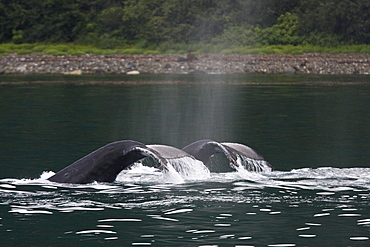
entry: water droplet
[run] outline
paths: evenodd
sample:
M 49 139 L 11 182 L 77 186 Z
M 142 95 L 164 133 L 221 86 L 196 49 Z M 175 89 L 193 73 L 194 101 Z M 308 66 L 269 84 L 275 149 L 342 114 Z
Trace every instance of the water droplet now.
M 307 222 L 309 223 L 305 223 L 305 225 L 314 226 L 321 226 L 321 224 L 319 223 L 311 223 Z
M 342 217 L 359 217 L 362 215 L 360 214 L 340 214 L 337 216 Z
M 342 211 L 356 211 L 359 209 L 353 208 L 343 208 Z
M 259 210 L 262 212 L 270 212 L 271 210 L 272 209 L 262 208 Z
M 117 237 L 106 237 L 108 238 L 104 238 L 104 240 L 116 240 L 119 238 Z
M 217 231 L 211 230 L 196 230 L 198 231 L 194 231 L 193 233 L 198 234 L 209 233 L 213 233 Z
M 359 220 L 357 221 L 359 222 L 370 222 L 370 219 L 361 219 Z
M 334 192 L 318 192 L 315 194 L 320 195 L 333 195 L 336 193 Z
M 364 241 L 369 240 L 369 237 L 350 237 L 350 240 L 359 241 Z
M 240 237 L 237 239 L 244 240 L 252 239 L 252 237 L 250 236 L 246 236 L 244 237 Z
M 357 225 L 370 225 L 370 222 L 358 222 Z
M 16 188 L 17 187 L 12 185 L 6 184 L 0 184 L 0 187 L 12 189 Z
M 328 208 L 326 209 L 322 209 L 323 212 L 332 211 L 335 209 Z
M 330 213 L 318 213 L 320 214 L 315 214 L 314 217 L 319 217 L 330 216 Z
M 303 228 L 298 228 L 295 230 L 300 231 L 308 230 L 311 228 L 309 227 L 301 227 Z
M 270 215 L 281 214 L 281 212 L 279 211 L 274 211 L 269 213 Z
M 118 218 L 114 219 L 102 219 L 97 221 L 100 222 L 139 222 L 143 220 L 139 219 L 127 219 L 123 218 L 121 219 Z
M 297 245 L 295 244 L 272 244 L 267 246 L 271 247 L 293 247 Z
M 317 236 L 314 234 L 301 234 L 303 235 L 299 235 L 299 237 L 306 238 L 313 238 Z
M 235 237 L 235 235 L 234 234 L 230 234 L 228 235 L 224 235 L 220 236 L 220 239 L 231 238 Z
M 214 224 L 214 226 L 221 227 L 229 227 L 232 225 L 230 224 Z
M 193 209 L 177 209 L 179 210 L 175 210 L 164 213 L 164 214 L 168 215 L 169 214 L 175 214 L 189 212 L 193 211 Z
M 79 231 L 75 233 L 78 234 L 91 234 L 89 233 L 98 234 L 102 233 L 111 234 L 115 234 L 118 232 L 106 230 L 82 230 L 84 231 Z
M 52 212 L 43 210 L 30 210 L 18 208 L 17 208 L 10 210 L 9 213 L 13 213 L 28 214 L 53 214 Z
M 97 225 L 97 227 L 106 228 L 111 228 L 115 226 L 111 225 Z
M 176 219 L 170 218 L 158 216 L 155 216 L 151 218 L 156 219 L 168 221 L 172 221 L 176 222 L 180 220 Z

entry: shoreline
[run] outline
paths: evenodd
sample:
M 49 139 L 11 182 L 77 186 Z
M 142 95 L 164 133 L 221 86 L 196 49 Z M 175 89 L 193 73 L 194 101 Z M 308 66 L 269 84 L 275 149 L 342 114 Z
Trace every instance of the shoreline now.
M 120 54 L 112 55 L 97 55 L 89 54 L 78 56 L 70 56 L 38 55 L 30 54 L 24 55 L 12 54 L 5 56 L 0 56 L 0 74 L 68 74 L 72 75 L 91 74 L 206 74 L 306 74 L 331 75 L 370 74 L 370 54 L 337 54 L 315 53 L 308 53 L 297 55 L 283 55 L 279 54 L 257 55 L 253 54 L 247 55 L 230 55 L 216 54 L 186 55 L 182 54 L 160 55 L 124 55 Z
M 324 81 L 314 81 L 280 82 L 252 82 L 248 81 L 242 82 L 224 82 L 220 81 L 204 82 L 198 82 L 176 81 L 114 81 L 81 81 L 77 82 L 59 81 L 37 81 L 27 82 L 23 82 L 0 82 L 0 86 L 5 85 L 26 85 L 49 84 L 77 85 L 83 86 L 86 85 L 96 86 L 111 85 L 177 85 L 181 84 L 186 85 L 208 85 L 223 84 L 238 85 L 261 86 L 289 86 L 294 85 L 317 86 L 334 86 L 338 85 L 345 86 L 359 86 L 359 85 L 368 87 L 368 82 L 346 82 Z

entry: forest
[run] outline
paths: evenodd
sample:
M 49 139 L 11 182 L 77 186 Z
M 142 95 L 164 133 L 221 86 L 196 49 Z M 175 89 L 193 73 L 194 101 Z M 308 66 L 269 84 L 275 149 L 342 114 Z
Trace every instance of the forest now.
M 237 46 L 276 45 L 307 45 L 328 46 L 370 44 L 370 0 L 364 0 L 62 0 L 0 0 L 0 43 L 12 43 L 16 44 L 31 43 L 70 43 L 88 45 L 93 45 L 100 48 L 106 49 L 128 45 L 137 45 L 143 47 L 165 46 L 171 44 L 206 44 L 221 45 L 229 47 Z

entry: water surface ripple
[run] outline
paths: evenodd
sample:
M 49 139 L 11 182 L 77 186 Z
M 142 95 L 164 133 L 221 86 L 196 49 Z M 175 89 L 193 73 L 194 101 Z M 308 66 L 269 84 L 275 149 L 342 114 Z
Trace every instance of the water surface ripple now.
M 341 246 L 370 246 L 370 152 L 369 107 L 370 103 L 369 76 L 255 75 L 235 75 L 163 75 L 156 77 L 144 74 L 137 77 L 110 75 L 80 77 L 43 75 L 39 76 L 26 75 L 10 77 L 21 84 L 0 86 L 0 246 L 221 246 L 310 246 L 314 247 Z M 136 140 L 146 144 L 163 144 L 181 148 L 200 139 L 212 139 L 219 142 L 233 142 L 248 145 L 260 153 L 274 168 L 273 172 L 253 173 L 242 170 L 218 173 L 200 174 L 197 169 L 189 176 L 178 179 L 169 177 L 152 169 L 138 166 L 120 174 L 114 183 L 96 183 L 84 185 L 70 185 L 49 182 L 46 178 L 92 151 L 111 142 L 121 140 Z M 119 83 L 129 80 L 129 85 L 104 85 L 106 79 Z M 63 81 L 63 83 L 32 83 L 36 81 Z M 3 74 L 0 80 L 8 81 L 9 77 Z M 102 82 L 89 86 L 89 80 Z
M 368 246 L 369 240 L 370 213 L 369 209 L 370 193 L 370 168 L 335 168 L 329 167 L 313 169 L 305 168 L 288 171 L 275 171 L 261 174 L 245 171 L 222 173 L 212 173 L 210 177 L 202 180 L 185 180 L 182 184 L 163 183 L 162 174 L 155 174 L 147 180 L 142 180 L 149 171 L 138 166 L 136 171 L 123 172 L 114 183 L 97 183 L 85 185 L 73 185 L 53 183 L 45 180 L 53 172 L 44 172 L 39 179 L 17 179 L 5 178 L 0 180 L 1 215 L 0 230 L 5 237 L 1 240 L 5 245 L 16 241 L 35 244 L 34 234 L 41 234 L 47 225 L 49 239 L 53 239 L 53 245 L 62 245 L 70 241 L 75 243 L 118 242 L 125 245 L 137 245 L 167 246 L 178 245 L 203 246 L 207 245 L 230 246 L 324 246 L 328 244 L 328 233 L 336 246 L 354 245 L 359 246 Z M 34 225 L 30 231 L 25 231 L 21 238 L 18 232 L 30 225 Z M 132 184 L 121 180 L 131 177 Z

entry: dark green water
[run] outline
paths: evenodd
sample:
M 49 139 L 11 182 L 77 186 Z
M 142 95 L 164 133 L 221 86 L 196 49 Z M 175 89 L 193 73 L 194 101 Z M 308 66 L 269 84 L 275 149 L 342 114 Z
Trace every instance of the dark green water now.
M 101 245 L 124 246 L 204 246 L 208 245 L 229 246 L 368 246 L 370 234 L 370 214 L 369 121 L 370 89 L 367 77 L 317 77 L 255 76 L 251 79 L 232 76 L 202 78 L 181 76 L 161 78 L 144 77 L 140 79 L 159 82 L 163 80 L 190 81 L 192 84 L 116 85 L 31 84 L 0 85 L 0 245 L 25 246 L 96 246 Z M 205 138 L 246 144 L 257 150 L 274 166 L 275 171 L 266 174 L 240 173 L 236 172 L 216 174 L 205 180 L 188 181 L 183 184 L 164 184 L 161 179 L 138 179 L 130 175 L 111 184 L 98 184 L 83 186 L 71 186 L 49 183 L 39 176 L 45 171 L 57 171 L 90 152 L 112 141 L 130 139 L 149 144 L 165 144 L 180 148 L 194 141 Z M 343 81 L 357 84 L 317 84 L 318 81 L 336 82 Z M 252 85 L 232 83 L 245 80 L 263 83 Z M 25 81 L 41 80 L 33 77 L 10 77 Z M 272 84 L 277 82 L 311 82 L 303 84 Z M 108 80 L 120 81 L 119 76 Z M 208 83 L 194 84 L 197 80 Z M 66 80 L 58 77 L 58 81 Z

